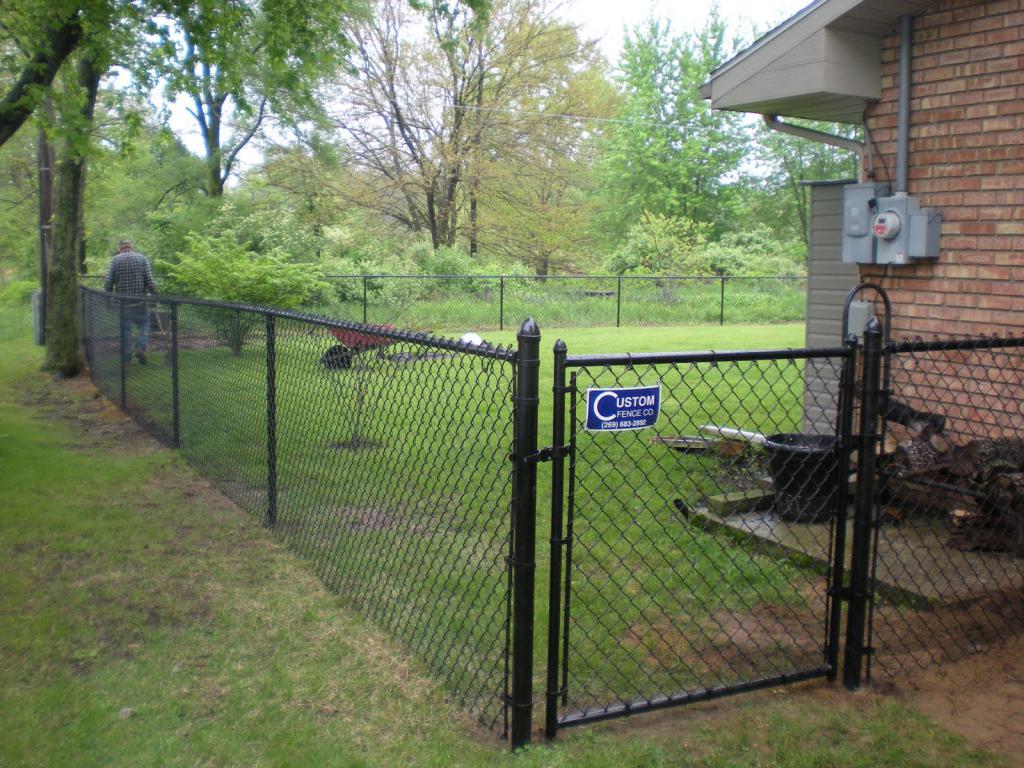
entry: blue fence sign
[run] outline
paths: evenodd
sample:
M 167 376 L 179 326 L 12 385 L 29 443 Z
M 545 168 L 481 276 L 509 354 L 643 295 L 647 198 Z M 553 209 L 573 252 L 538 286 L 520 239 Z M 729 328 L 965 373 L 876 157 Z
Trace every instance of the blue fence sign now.
M 617 431 L 643 429 L 655 425 L 660 413 L 660 383 L 652 386 L 625 388 L 588 388 L 586 394 L 587 415 L 585 428 L 589 431 Z

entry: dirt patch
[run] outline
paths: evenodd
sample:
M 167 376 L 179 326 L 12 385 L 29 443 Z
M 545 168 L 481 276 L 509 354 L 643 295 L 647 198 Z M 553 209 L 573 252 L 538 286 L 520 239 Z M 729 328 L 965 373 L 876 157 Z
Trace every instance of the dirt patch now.
M 160 443 L 138 428 L 129 417 L 99 392 L 87 374 L 83 373 L 75 378 L 68 379 L 40 376 L 26 381 L 18 390 L 20 404 L 32 407 L 39 417 L 65 423 L 74 428 L 75 438 L 70 447 L 82 450 L 92 450 L 112 447 L 138 455 L 142 453 L 150 453 L 160 448 Z
M 902 677 L 882 685 L 938 724 L 963 737 L 971 747 L 1004 754 L 1016 765 L 1024 766 L 1024 637 L 1019 637 L 1002 646 L 989 648 L 973 657 Z

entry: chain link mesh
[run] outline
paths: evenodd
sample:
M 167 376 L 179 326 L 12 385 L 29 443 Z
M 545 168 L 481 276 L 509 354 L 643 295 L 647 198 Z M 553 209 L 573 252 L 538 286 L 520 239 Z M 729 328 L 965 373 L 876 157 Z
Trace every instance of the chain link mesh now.
M 993 643 L 1019 633 L 1024 624 L 1024 423 L 1021 419 L 1024 354 L 1022 340 L 992 338 L 901 342 L 888 345 L 882 358 L 889 371 L 889 395 L 883 406 L 882 441 L 879 460 L 874 579 L 871 669 L 890 675 L 980 652 Z
M 697 361 L 685 356 L 652 363 L 589 363 L 571 356 L 571 440 L 566 560 L 564 687 L 560 720 L 564 724 L 600 717 L 616 710 L 633 710 L 702 698 L 717 692 L 825 674 L 829 608 L 828 585 L 835 516 L 838 510 L 836 425 L 838 380 L 845 359 L 839 354 L 782 351 L 745 359 L 711 355 Z M 661 384 L 661 415 L 653 430 L 606 432 L 586 430 L 587 390 Z M 725 439 L 728 429 L 747 431 L 749 440 Z
M 144 365 L 135 355 L 124 367 L 124 403 L 129 414 L 157 437 L 170 441 L 177 435 L 184 458 L 235 502 L 271 527 L 292 549 L 307 558 L 324 582 L 407 646 L 464 706 L 489 727 L 505 728 L 508 666 L 510 513 L 516 355 L 509 349 L 487 345 L 472 347 L 449 340 L 250 307 L 160 298 L 149 302 L 152 331 Z M 120 329 L 122 298 L 82 288 L 85 348 L 95 383 L 109 399 L 122 402 Z
M 751 323 L 798 321 L 804 319 L 807 279 L 799 277 L 724 277 L 552 276 L 484 276 L 372 275 L 368 276 L 328 276 L 341 306 L 331 308 L 332 314 L 350 321 L 391 324 L 410 328 L 461 332 L 513 328 L 529 315 L 548 328 L 624 327 L 713 323 Z

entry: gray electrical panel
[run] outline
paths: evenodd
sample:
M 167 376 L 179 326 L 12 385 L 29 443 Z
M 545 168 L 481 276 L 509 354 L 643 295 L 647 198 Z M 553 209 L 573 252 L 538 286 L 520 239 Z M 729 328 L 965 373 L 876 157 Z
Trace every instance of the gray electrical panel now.
M 933 259 L 939 256 L 941 214 L 935 209 L 921 208 L 918 199 L 902 195 L 891 196 L 887 183 L 859 183 L 844 186 L 842 261 L 847 263 L 904 265 L 922 259 Z
M 842 256 L 842 261 L 846 263 L 875 263 L 875 238 L 872 233 L 873 218 L 877 212 L 877 199 L 889 196 L 889 185 L 882 183 L 858 183 L 844 186 Z

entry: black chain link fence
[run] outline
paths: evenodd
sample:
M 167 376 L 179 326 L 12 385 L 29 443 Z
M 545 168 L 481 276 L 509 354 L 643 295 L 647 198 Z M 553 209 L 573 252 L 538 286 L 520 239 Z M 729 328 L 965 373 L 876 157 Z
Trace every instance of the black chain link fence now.
M 83 341 L 92 376 L 101 391 L 161 440 L 179 446 L 186 459 L 231 499 L 272 528 L 294 550 L 309 559 L 323 581 L 406 645 L 483 724 L 507 730 L 511 582 L 513 414 L 517 367 L 516 351 L 491 345 L 471 346 L 433 337 L 237 305 L 161 298 L 142 303 L 82 288 Z M 150 339 L 144 354 L 135 351 L 142 317 L 149 322 Z
M 529 743 L 532 715 L 536 464 L 551 461 L 551 547 L 547 620 L 546 732 L 570 725 L 819 677 L 838 677 L 853 689 L 877 671 L 893 674 L 973 653 L 1024 629 L 1024 338 L 889 342 L 874 318 L 862 336 L 828 349 L 569 356 L 564 344 L 555 345 L 552 444 L 537 451 L 539 332 L 531 320 L 520 329 L 517 350 L 287 312 L 198 300 L 124 298 L 81 289 L 82 341 L 97 386 L 160 439 L 178 447 L 199 471 L 311 561 L 320 577 L 411 649 L 481 722 L 511 734 L 513 747 Z M 148 323 L 149 342 L 141 357 L 135 341 Z
M 873 571 L 873 604 L 868 671 L 896 674 L 980 652 L 995 642 L 1019 633 L 1024 625 L 1024 407 L 1024 340 L 992 337 L 892 342 L 883 348 L 883 377 L 889 380 L 881 421 Z
M 563 528 L 560 498 L 556 499 L 552 538 L 563 542 L 564 585 L 552 582 L 552 625 L 564 620 L 561 636 L 550 636 L 548 729 L 584 722 L 829 674 L 836 661 L 829 590 L 836 518 L 845 516 L 846 494 L 837 485 L 844 452 L 837 435 L 839 378 L 852 352 L 841 348 L 750 353 L 568 357 L 568 495 Z M 615 409 L 616 388 L 660 387 L 660 414 L 653 429 L 604 431 L 601 412 Z

